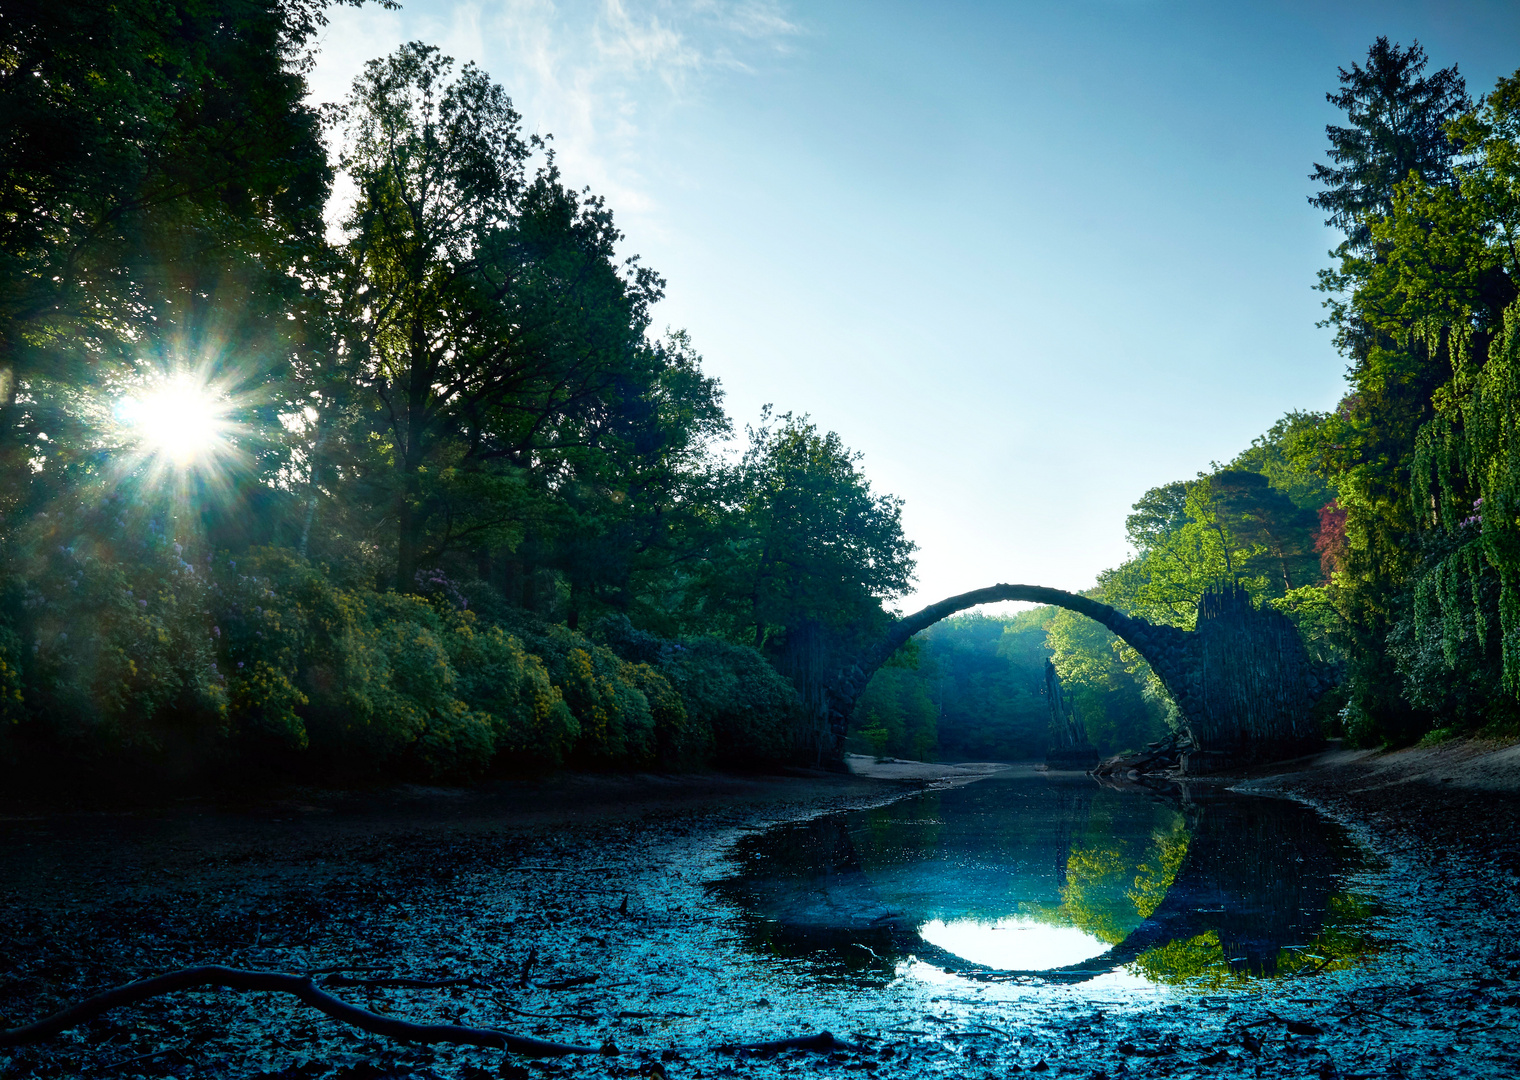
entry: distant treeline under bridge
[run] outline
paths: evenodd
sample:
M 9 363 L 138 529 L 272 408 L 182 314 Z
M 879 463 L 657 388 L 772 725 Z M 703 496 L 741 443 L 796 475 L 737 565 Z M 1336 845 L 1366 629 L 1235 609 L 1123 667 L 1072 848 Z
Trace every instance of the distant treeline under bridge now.
M 1136 618 L 1093 599 L 1054 588 L 1017 584 L 999 584 L 948 598 L 894 622 L 880 639 L 824 689 L 830 739 L 835 755 L 841 755 L 852 711 L 871 678 L 911 637 L 959 611 L 1001 601 L 1025 601 L 1069 609 L 1100 623 L 1129 645 L 1150 665 L 1178 708 L 1197 749 L 1235 759 L 1277 757 L 1318 744 L 1323 739 L 1311 709 L 1334 681 L 1332 671 L 1309 658 L 1294 624 L 1278 611 L 1256 608 L 1245 589 L 1235 586 L 1206 592 L 1198 603 L 1196 630 L 1189 631 Z

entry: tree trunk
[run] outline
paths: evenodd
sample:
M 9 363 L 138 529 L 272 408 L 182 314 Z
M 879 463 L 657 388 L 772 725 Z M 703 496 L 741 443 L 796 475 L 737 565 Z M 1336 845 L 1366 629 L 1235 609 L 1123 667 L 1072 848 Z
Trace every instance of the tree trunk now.
M 397 568 L 395 586 L 397 592 L 410 593 L 415 588 L 416 558 L 416 547 L 414 515 L 409 492 L 404 490 L 397 504 L 398 536 Z

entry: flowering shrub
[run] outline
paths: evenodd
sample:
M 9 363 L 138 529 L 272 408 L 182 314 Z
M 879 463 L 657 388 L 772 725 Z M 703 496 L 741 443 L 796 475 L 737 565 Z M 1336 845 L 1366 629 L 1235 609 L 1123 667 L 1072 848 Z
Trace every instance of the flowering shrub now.
M 417 570 L 413 578 L 418 594 L 432 598 L 440 598 L 460 610 L 468 608 L 468 600 L 460 590 L 458 584 L 448 577 L 441 569 Z
M 393 763 L 432 779 L 469 779 L 482 773 L 500 752 L 538 764 L 557 764 L 575 738 L 575 724 L 539 661 L 525 653 L 520 644 L 496 628 L 479 629 L 472 613 L 417 597 L 337 588 L 315 569 L 285 551 L 267 549 L 244 556 L 243 570 L 228 588 L 226 641 L 240 680 L 260 666 L 277 668 L 306 700 L 294 711 L 305 724 L 297 736 L 324 757 L 371 768 Z
M 496 626 L 480 628 L 472 614 L 458 619 L 447 641 L 458 675 L 460 696 L 491 718 L 498 751 L 507 767 L 541 764 L 558 765 L 565 760 L 579 737 L 580 727 L 540 658 L 526 652 L 520 642 Z
M 706 731 L 691 724 L 685 702 L 666 676 L 647 663 L 624 664 L 629 680 L 646 699 L 654 727 L 656 763 L 663 768 L 671 769 L 691 766 L 704 761 L 711 742 Z
M 568 647 L 550 654 L 551 675 L 561 687 L 567 705 L 581 728 L 574 750 L 575 759 L 585 764 L 604 767 L 623 761 L 642 768 L 654 763 L 656 743 L 654 718 L 648 700 L 633 676 L 633 667 L 604 647 L 596 646 L 567 630 L 556 635 Z
M 800 705 L 795 689 L 757 650 L 713 637 L 666 639 L 635 629 L 624 615 L 603 618 L 592 632 L 623 659 L 657 673 L 681 707 L 680 715 L 657 724 L 660 762 L 668 766 L 683 766 L 715 758 L 720 763 L 750 767 L 790 760 L 795 748 Z M 660 691 L 645 690 L 658 720 L 660 712 L 656 702 Z

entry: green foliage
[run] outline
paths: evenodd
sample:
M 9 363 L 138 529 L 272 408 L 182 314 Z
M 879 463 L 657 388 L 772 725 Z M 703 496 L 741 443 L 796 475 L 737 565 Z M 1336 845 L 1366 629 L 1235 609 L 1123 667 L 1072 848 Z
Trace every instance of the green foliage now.
M 915 671 L 900 667 L 884 667 L 873 678 L 857 702 L 853 724 L 859 726 L 859 734 L 872 748 L 873 753 L 880 755 L 886 752 L 916 760 L 932 760 L 938 747 L 937 720 L 939 709 L 929 695 L 926 680 Z
M 814 691 L 806 672 L 830 670 L 883 629 L 887 620 L 883 605 L 902 595 L 912 582 L 914 545 L 902 535 L 900 499 L 875 494 L 859 467 L 860 455 L 849 450 L 835 432 L 822 433 L 806 418 L 783 414 L 773 426 L 768 406 L 759 427 L 749 428 L 749 444 L 741 461 L 724 477 L 723 504 L 728 535 L 724 543 L 712 550 L 692 586 L 709 626 L 722 626 L 726 636 L 765 649 L 803 688 L 804 698 Z
M 1051 744 L 1049 707 L 1045 697 L 1044 661 L 1052 658 L 1096 746 L 1110 753 L 1163 735 L 1170 702 L 1148 684 L 1149 668 L 1098 623 L 1061 609 L 1045 607 L 1025 611 L 1009 618 L 967 613 L 939 622 L 915 639 L 918 655 L 909 662 L 889 663 L 877 672 L 857 703 L 851 731 L 861 749 L 872 746 L 873 730 L 886 753 L 919 759 L 936 755 L 954 760 L 1025 760 L 1042 758 Z
M 1320 583 L 1319 510 L 1334 498 L 1334 488 L 1305 464 L 1312 444 L 1327 420 L 1319 414 L 1289 413 L 1227 467 L 1150 490 L 1136 502 L 1125 528 L 1137 556 L 1099 577 L 1104 601 L 1151 621 L 1192 628 L 1198 600 L 1205 590 L 1222 582 L 1243 584 L 1257 600 L 1278 600 L 1300 589 Z
M 1101 750 L 1109 753 L 1136 748 L 1165 734 L 1172 714 L 1170 704 L 1145 663 L 1106 628 L 1083 616 L 1061 609 L 1051 617 L 1047 630 L 1047 646 L 1067 696 L 1085 725 L 1090 740 Z M 1095 597 L 1107 601 L 1106 595 L 1098 592 Z
M 710 732 L 713 759 L 722 765 L 752 768 L 779 763 L 793 758 L 808 733 L 800 730 L 800 702 L 792 683 L 778 674 L 759 651 L 708 635 L 676 641 L 662 667 L 685 702 L 694 732 Z
M 79 473 L 94 473 L 110 397 L 150 371 L 217 364 L 231 381 L 259 391 L 244 411 L 264 425 L 275 422 L 273 405 L 286 398 L 289 350 L 301 341 L 309 312 L 301 281 L 322 258 L 322 209 L 332 180 L 317 111 L 306 102 L 307 45 L 322 23 L 323 4 L 309 0 L 257 4 L 248 0 L 88 0 L 60 5 L 26 1 L 9 5 L 0 26 L 0 409 L 0 509 L 8 514 L 39 510 Z
M 1041 759 L 1048 745 L 1048 711 L 1043 694 L 1043 665 L 1048 654 L 1044 636 L 1051 609 L 1036 609 L 1006 619 L 970 614 L 946 620 L 923 634 L 926 663 L 935 676 L 928 690 L 940 709 L 938 728 L 942 753 L 950 757 L 975 760 Z
M 562 764 L 580 737 L 580 725 L 563 700 L 563 694 L 552 682 L 543 661 L 525 650 L 521 642 L 498 626 L 480 626 L 475 618 L 459 617 L 448 640 L 452 662 L 458 674 L 457 682 L 460 698 L 491 718 L 503 762 L 508 769 Z
M 334 300 L 344 362 L 323 381 L 318 427 L 329 432 L 323 480 L 342 481 L 394 522 L 396 588 L 411 589 L 416 571 L 459 547 L 515 547 L 529 518 L 546 510 L 582 542 L 594 534 L 575 519 L 611 500 L 587 497 L 608 454 L 616 457 L 649 421 L 670 423 L 671 445 L 683 442 L 674 429 L 683 422 L 694 432 L 722 425 L 714 390 L 679 347 L 653 348 L 644 340 L 649 305 L 659 298 L 662 282 L 650 272 L 615 260 L 618 231 L 600 199 L 579 196 L 561 182 L 552 154 L 529 176 L 531 146 L 520 136 L 520 119 L 503 89 L 472 64 L 453 75 L 453 61 L 431 46 L 414 42 L 366 66 L 346 104 L 343 166 L 359 187 Z M 551 477 L 570 498 L 552 508 L 540 505 Z M 663 397 L 664 411 L 647 408 Z
M 1047 710 L 1042 696 L 1045 628 L 1051 609 L 1038 609 L 1009 619 L 966 613 L 937 623 L 900 650 L 871 680 L 858 703 L 852 720 L 852 736 L 860 748 L 918 760 L 940 757 L 956 760 L 1022 760 L 1042 757 L 1047 746 Z M 879 751 L 872 741 L 871 731 L 881 731 Z
M 1107 943 L 1118 944 L 1159 906 L 1183 865 L 1192 838 L 1180 813 L 1170 813 L 1170 821 L 1144 841 L 1110 837 L 1099 843 L 1074 843 L 1068 855 L 1062 892 L 1063 908 L 1073 924 Z
M 228 725 L 227 694 L 208 613 L 214 594 L 204 563 L 193 567 L 157 519 L 136 515 L 115 497 L 91 506 L 59 507 L 30 521 L 12 569 L 21 570 L 14 585 L 22 597 L 9 636 L 31 646 L 18 651 L 23 701 L 15 704 L 30 723 L 51 722 L 65 741 L 90 749 L 161 750 L 224 736 Z M 130 516 L 141 531 L 125 527 Z
M 1516 544 L 1514 467 L 1516 299 L 1520 284 L 1513 243 L 1520 220 L 1520 79 L 1507 78 L 1475 108 L 1446 124 L 1454 164 L 1447 171 L 1415 169 L 1389 183 L 1380 212 L 1366 217 L 1367 245 L 1343 252 L 1339 270 L 1325 278 L 1342 346 L 1351 359 L 1352 393 L 1325 432 L 1319 452 L 1320 469 L 1336 479 L 1345 513 L 1345 549 L 1333 591 L 1349 666 L 1347 732 L 1364 742 L 1409 741 L 1436 727 L 1513 726 L 1520 687 L 1520 593 L 1514 589 L 1520 544 Z
M 541 662 L 498 627 L 480 627 L 473 615 L 400 594 L 339 589 L 318 569 L 282 550 L 255 550 L 238 560 L 228 559 L 221 623 L 236 699 L 245 703 L 236 715 L 241 735 L 266 740 L 275 734 L 286 749 L 303 749 L 308 740 L 318 757 L 342 762 L 348 770 L 366 771 L 391 765 L 432 778 L 467 779 L 480 774 L 500 753 L 503 764 L 557 764 L 574 740 L 578 729 Z M 272 714 L 285 722 L 270 724 Z
M 731 432 L 720 392 L 685 333 L 648 333 L 662 279 L 618 251 L 623 239 L 604 200 L 565 182 L 546 140 L 527 137 L 503 86 L 419 42 L 367 64 L 344 104 L 323 119 L 307 102 L 308 45 L 322 22 L 322 0 L 20 4 L 0 26 L 0 557 L 0 733 L 12 764 L 29 754 L 233 769 L 252 764 L 286 773 L 469 780 L 490 769 L 759 767 L 817 753 L 820 673 L 883 626 L 913 572 L 897 499 L 874 493 L 842 439 L 789 415 L 757 429 L 741 461 L 724 460 L 715 445 Z M 212 388 L 226 415 L 219 453 L 186 461 L 155 454 L 117 413 L 123 396 L 185 371 Z M 335 171 L 320 136 L 326 119 L 340 135 L 339 168 L 358 192 L 334 243 L 323 215 Z
M 943 620 L 914 639 L 918 655 L 907 662 L 891 662 L 876 673 L 858 702 L 851 725 L 857 748 L 922 760 L 935 756 L 956 760 L 1026 760 L 1043 758 L 1051 743 L 1049 707 L 1045 695 L 1044 663 L 1051 658 L 1095 745 L 1106 753 L 1136 746 L 1165 734 L 1171 705 L 1141 659 L 1099 624 L 1063 609 L 1042 607 L 1004 618 L 968 613 Z
M 750 617 L 758 632 L 771 625 L 787 631 L 810 621 L 838 630 L 907 591 L 912 579 L 914 545 L 902 535 L 900 499 L 875 495 L 857 466 L 861 455 L 848 451 L 836 433 L 821 434 L 807 418 L 784 414 L 778 427 L 750 429 L 751 442 L 740 469 L 740 509 L 747 529 L 736 569 L 755 594 Z

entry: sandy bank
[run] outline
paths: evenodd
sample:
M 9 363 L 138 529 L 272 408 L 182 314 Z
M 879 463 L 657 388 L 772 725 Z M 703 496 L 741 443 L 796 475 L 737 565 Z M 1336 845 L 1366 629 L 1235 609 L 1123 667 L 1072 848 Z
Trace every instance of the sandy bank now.
M 1275 775 L 1317 774 L 1342 778 L 1364 790 L 1405 783 L 1450 784 L 1457 788 L 1477 791 L 1520 792 L 1520 740 L 1455 739 L 1447 742 L 1390 751 L 1335 749 L 1297 763 L 1290 768 L 1273 770 Z

